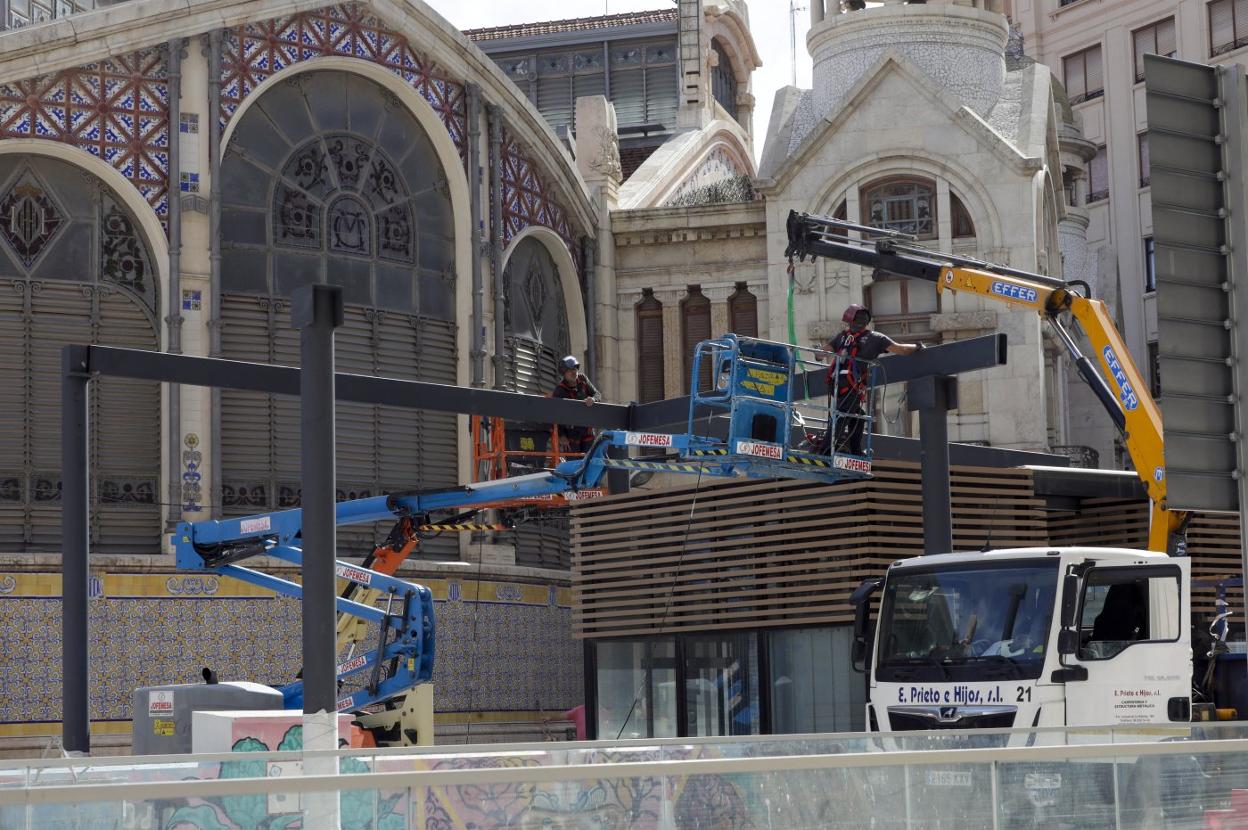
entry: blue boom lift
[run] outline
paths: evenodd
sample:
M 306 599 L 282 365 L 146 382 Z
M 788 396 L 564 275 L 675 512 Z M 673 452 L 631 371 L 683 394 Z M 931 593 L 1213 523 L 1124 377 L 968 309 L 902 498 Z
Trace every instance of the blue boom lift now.
M 573 492 L 599 486 L 609 468 L 714 476 L 797 477 L 831 482 L 870 475 L 870 444 L 862 456 L 840 453 L 832 441 L 830 455 L 803 448 L 825 429 L 836 435 L 839 419 L 860 418 L 869 441 L 871 416 L 840 413 L 833 398 L 817 403 L 796 395 L 803 371 L 828 361 L 835 373 L 847 358 L 790 345 L 730 334 L 698 344 L 694 353 L 688 433 L 679 435 L 608 430 L 599 435 L 583 458 L 563 462 L 552 470 L 439 490 L 399 493 L 337 503 L 337 525 L 361 524 L 393 519 L 426 525 L 447 511 L 482 509 L 499 502 Z M 338 663 L 339 686 L 368 672 L 367 683 L 338 700 L 339 711 L 355 711 L 387 701 L 432 678 L 435 650 L 435 621 L 430 589 L 369 568 L 338 561 L 335 574 L 351 586 L 336 600 L 336 611 L 378 625 L 376 647 Z M 301 585 L 236 563 L 262 555 L 301 565 L 303 510 L 290 509 L 245 517 L 180 523 L 175 537 L 176 563 L 182 569 L 232 577 L 290 597 L 301 597 Z M 728 419 L 725 439 L 695 434 L 695 420 Z M 662 448 L 664 457 L 608 458 L 611 447 Z M 302 681 L 281 686 L 287 708 L 302 708 Z M 376 592 L 384 608 L 352 600 L 354 591 Z

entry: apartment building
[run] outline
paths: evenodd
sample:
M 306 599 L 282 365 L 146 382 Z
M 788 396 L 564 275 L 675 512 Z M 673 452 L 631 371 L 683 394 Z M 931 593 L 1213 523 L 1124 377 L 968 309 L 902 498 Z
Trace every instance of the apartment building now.
M 1122 330 L 1137 362 L 1146 366 L 1156 392 L 1157 319 L 1143 55 L 1154 53 L 1202 63 L 1248 63 L 1248 0 L 1011 0 L 1010 18 L 1022 34 L 1026 55 L 1049 66 L 1056 77 L 1062 80 L 1082 135 L 1098 145 L 1098 155 L 1089 163 L 1087 177 L 1066 192 L 1072 204 L 1085 205 L 1089 215 L 1088 246 L 1096 268 L 1096 289 L 1116 302 Z

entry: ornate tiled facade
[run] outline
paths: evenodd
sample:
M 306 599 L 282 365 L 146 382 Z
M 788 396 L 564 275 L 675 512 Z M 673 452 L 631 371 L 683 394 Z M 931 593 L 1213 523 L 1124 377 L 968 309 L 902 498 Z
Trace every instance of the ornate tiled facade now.
M 466 123 L 464 90 L 462 85 L 445 78 L 427 58 L 412 48 L 406 38 L 390 30 L 358 3 L 345 3 L 310 12 L 247 24 L 228 30 L 225 38 L 221 71 L 222 82 L 220 124 L 222 130 L 242 103 L 261 83 L 274 74 L 297 63 L 319 57 L 335 55 L 366 60 L 390 69 L 415 89 L 437 112 L 461 155 L 466 153 Z
M 168 211 L 169 141 L 169 94 L 164 49 L 149 49 L 120 55 L 83 66 L 12 83 L 0 84 L 0 138 L 37 138 L 78 146 L 112 166 L 131 182 L 162 220 Z
M 274 685 L 290 682 L 299 670 L 301 650 L 300 602 L 274 597 L 234 580 L 176 574 L 109 575 L 93 579 L 91 713 L 94 721 L 129 721 L 131 692 L 139 686 L 200 682 L 202 667 L 211 667 L 222 680 L 248 680 Z M 582 670 L 579 643 L 572 638 L 568 590 L 555 587 L 492 582 L 432 580 L 438 625 L 434 688 L 436 712 L 503 712 L 562 711 L 581 702 Z M 61 611 L 59 574 L 0 575 L 0 677 L 5 677 L 5 694 L 0 697 L 0 737 L 9 725 L 59 721 L 61 705 Z
M 310 12 L 248 24 L 228 30 L 224 44 L 221 74 L 222 87 L 219 126 L 223 129 L 247 97 L 270 76 L 297 63 L 318 57 L 334 55 L 363 59 L 388 68 L 417 90 L 438 114 L 462 158 L 468 150 L 464 85 L 445 77 L 430 60 L 414 49 L 404 37 L 390 30 L 358 3 L 345 3 Z M 543 225 L 555 231 L 569 247 L 575 262 L 578 258 L 574 234 L 565 209 L 511 131 L 503 131 L 503 218 L 505 243 L 530 225 Z
M 574 234 L 565 209 L 559 204 L 551 185 L 542 178 L 536 165 L 510 131 L 504 130 L 502 146 L 503 221 L 504 243 L 508 243 L 526 228 L 532 225 L 546 226 L 556 232 L 567 245 L 574 261 L 579 261 Z

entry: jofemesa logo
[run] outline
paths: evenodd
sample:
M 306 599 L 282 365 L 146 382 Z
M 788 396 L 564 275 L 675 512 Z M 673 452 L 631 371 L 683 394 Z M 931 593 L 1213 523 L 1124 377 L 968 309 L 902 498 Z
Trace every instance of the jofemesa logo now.
M 1119 388 L 1119 395 L 1125 409 L 1130 412 L 1139 406 L 1139 399 L 1126 375 L 1125 371 L 1111 346 L 1107 345 L 1103 348 L 1104 359 L 1112 377 Z

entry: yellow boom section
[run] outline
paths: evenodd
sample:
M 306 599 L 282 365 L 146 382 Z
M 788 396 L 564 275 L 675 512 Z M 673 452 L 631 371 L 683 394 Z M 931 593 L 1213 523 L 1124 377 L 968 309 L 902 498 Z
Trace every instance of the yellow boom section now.
M 972 268 L 945 267 L 938 285 L 943 290 L 971 293 L 1015 307 L 1029 309 L 1043 315 L 1056 324 L 1056 315 L 1068 310 L 1079 323 L 1096 353 L 1095 359 L 1112 392 L 1116 394 L 1125 425 L 1125 444 L 1137 473 L 1145 486 L 1152 505 L 1149 539 L 1149 550 L 1171 553 L 1171 540 L 1182 535 L 1188 517 L 1186 512 L 1167 510 L 1163 428 L 1160 411 L 1103 302 L 1086 298 L 1068 290 L 1025 279 Z

